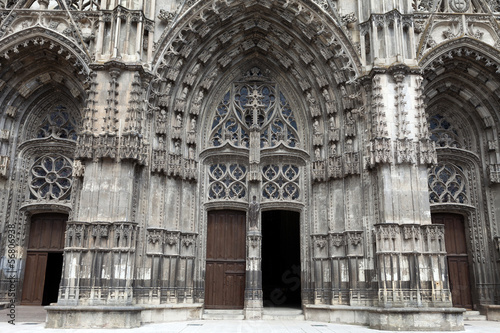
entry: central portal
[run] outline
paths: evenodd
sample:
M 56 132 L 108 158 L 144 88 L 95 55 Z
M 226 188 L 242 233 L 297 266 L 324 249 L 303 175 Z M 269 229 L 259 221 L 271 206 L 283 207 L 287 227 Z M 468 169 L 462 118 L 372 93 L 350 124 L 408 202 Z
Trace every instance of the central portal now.
M 275 210 L 262 212 L 262 273 L 263 299 L 265 307 L 295 307 L 299 308 L 301 305 L 301 280 L 300 276 L 301 272 L 300 257 L 300 213 L 291 211 L 286 211 Z

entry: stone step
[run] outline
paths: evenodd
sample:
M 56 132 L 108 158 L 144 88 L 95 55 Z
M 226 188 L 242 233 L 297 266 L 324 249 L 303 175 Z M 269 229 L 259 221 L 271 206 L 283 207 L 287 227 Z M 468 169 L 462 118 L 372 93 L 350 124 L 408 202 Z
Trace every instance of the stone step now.
M 243 310 L 204 310 L 202 315 L 202 319 L 207 320 L 242 320 L 244 319 L 244 315 Z
M 302 321 L 306 319 L 301 309 L 285 308 L 264 308 L 263 313 L 262 320 L 281 320 L 286 321 L 290 320 L 295 321 Z
M 463 319 L 466 321 L 486 321 L 487 319 L 485 315 L 481 315 L 479 311 L 466 311 L 464 314 Z

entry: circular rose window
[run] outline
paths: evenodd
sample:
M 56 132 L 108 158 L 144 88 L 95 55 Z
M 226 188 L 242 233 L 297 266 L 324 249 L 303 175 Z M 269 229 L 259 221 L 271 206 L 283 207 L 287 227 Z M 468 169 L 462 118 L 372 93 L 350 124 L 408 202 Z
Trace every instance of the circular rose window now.
M 36 159 L 31 169 L 31 174 L 32 178 L 30 183 L 31 197 L 33 199 L 58 200 L 69 199 L 72 182 L 72 164 L 71 160 L 61 155 L 57 156 L 44 156 Z

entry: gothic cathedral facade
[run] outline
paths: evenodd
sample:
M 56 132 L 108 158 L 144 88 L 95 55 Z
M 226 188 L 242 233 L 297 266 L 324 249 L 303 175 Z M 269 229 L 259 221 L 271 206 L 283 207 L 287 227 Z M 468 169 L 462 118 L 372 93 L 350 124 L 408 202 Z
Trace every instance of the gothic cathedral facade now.
M 144 323 L 201 318 L 206 310 L 237 310 L 247 319 L 262 319 L 269 307 L 299 308 L 306 319 L 361 324 L 381 329 L 456 330 L 463 328 L 463 309 L 488 310 L 500 302 L 500 0 L 0 0 L 0 301 L 15 304 L 48 305 L 47 327 L 136 327 Z

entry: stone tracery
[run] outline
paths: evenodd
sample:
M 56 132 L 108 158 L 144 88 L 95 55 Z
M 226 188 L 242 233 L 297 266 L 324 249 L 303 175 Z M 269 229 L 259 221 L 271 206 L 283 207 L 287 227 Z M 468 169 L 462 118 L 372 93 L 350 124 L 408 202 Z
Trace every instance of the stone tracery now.
M 290 106 L 282 92 L 273 83 L 249 83 L 235 84 L 230 91 L 226 93 L 223 99 L 217 108 L 216 114 L 212 123 L 212 133 L 210 137 L 210 146 L 220 146 L 226 142 L 249 149 L 250 141 L 249 131 L 260 131 L 260 148 L 274 147 L 281 143 L 292 148 L 300 146 L 297 124 Z

